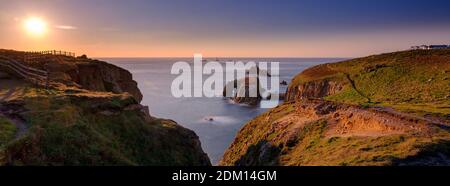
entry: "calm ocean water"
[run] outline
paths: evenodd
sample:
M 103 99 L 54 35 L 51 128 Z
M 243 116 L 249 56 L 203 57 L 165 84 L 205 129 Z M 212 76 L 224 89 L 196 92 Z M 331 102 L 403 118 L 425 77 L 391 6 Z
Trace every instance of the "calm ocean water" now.
M 241 127 L 248 121 L 267 110 L 255 107 L 234 104 L 220 97 L 214 98 L 176 98 L 171 95 L 171 83 L 177 76 L 170 73 L 173 63 L 180 61 L 187 61 L 192 65 L 193 58 L 103 58 L 102 60 L 112 63 L 128 70 L 133 74 L 133 78 L 138 82 L 138 85 L 144 96 L 142 104 L 149 106 L 151 115 L 156 117 L 173 119 L 179 124 L 196 132 L 200 139 L 204 150 L 210 158 L 213 164 L 217 164 L 221 158 L 225 150 L 230 144 Z M 253 61 L 280 62 L 280 81 L 284 80 L 288 82 L 297 74 L 309 67 L 323 63 L 336 62 L 343 59 L 329 58 L 315 58 L 311 59 L 303 58 L 282 58 L 260 59 L 238 58 L 234 59 L 228 58 L 226 59 L 219 59 L 219 61 Z M 281 92 L 285 92 L 287 86 L 280 86 Z M 210 121 L 206 118 L 213 118 L 215 121 Z

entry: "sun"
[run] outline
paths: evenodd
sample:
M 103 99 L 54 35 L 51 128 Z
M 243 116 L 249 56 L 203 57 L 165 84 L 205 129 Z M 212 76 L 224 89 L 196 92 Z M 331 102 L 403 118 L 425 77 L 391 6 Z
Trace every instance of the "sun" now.
M 30 35 L 35 36 L 41 36 L 45 34 L 47 30 L 47 26 L 46 22 L 42 19 L 37 17 L 30 17 L 24 21 L 24 27 L 25 29 Z

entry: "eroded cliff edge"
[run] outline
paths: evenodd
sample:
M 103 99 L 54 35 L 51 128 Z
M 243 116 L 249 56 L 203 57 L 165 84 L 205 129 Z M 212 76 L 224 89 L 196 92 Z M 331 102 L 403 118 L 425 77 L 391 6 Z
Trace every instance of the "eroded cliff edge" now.
M 63 56 L 40 56 L 40 60 L 25 65 L 48 70 L 51 77 L 51 86 L 47 88 L 26 81 L 6 69 L 2 69 L 0 89 L 0 165 L 157 165 L 200 166 L 211 165 L 210 160 L 202 149 L 198 136 L 194 132 L 179 125 L 172 120 L 156 118 L 150 115 L 147 108 L 139 103 L 142 97 L 136 83 L 128 71 L 104 62 L 83 58 L 75 58 Z M 20 59 L 19 52 L 15 52 L 9 55 Z
M 431 51 L 408 51 L 372 56 L 336 63 L 319 65 L 306 70 L 294 78 L 289 87 L 285 103 L 254 119 L 245 125 L 239 132 L 234 141 L 226 151 L 220 164 L 244 166 L 255 165 L 421 165 L 450 165 L 450 126 L 449 122 L 450 88 L 450 50 L 433 50 Z
M 6 50 L 0 50 L 0 55 L 17 61 L 27 66 L 46 71 L 49 73 L 50 81 L 53 83 L 60 83 L 69 87 L 74 87 L 88 90 L 97 91 L 117 93 L 122 93 L 126 92 L 134 96 L 139 103 L 142 99 L 142 94 L 137 86 L 137 82 L 132 79 L 132 74 L 126 70 L 106 62 L 88 58 L 85 56 L 77 57 L 73 57 L 58 55 L 51 55 L 29 54 L 20 51 Z

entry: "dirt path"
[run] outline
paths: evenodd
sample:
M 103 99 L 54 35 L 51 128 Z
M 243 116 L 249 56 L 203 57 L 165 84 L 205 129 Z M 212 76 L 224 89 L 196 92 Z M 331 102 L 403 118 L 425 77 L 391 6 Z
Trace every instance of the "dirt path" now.
M 440 127 L 445 129 L 450 130 L 450 124 L 437 119 L 429 118 L 424 117 L 412 114 L 399 111 L 391 107 L 374 107 L 375 110 L 383 111 L 389 113 L 397 115 L 397 116 L 406 117 L 412 118 L 418 120 L 422 120 L 427 121 L 434 124 L 439 126 Z
M 0 79 L 0 110 L 3 110 L 2 102 L 3 103 L 13 98 L 17 93 L 21 94 L 20 90 L 21 91 L 20 87 L 24 86 L 26 83 L 21 80 L 12 78 L 10 79 Z M 7 111 L 0 111 L 0 116 L 1 116 L 16 125 L 17 131 L 15 135 L 15 139 L 17 139 L 21 137 L 27 132 L 28 128 L 24 121 L 20 118 L 12 114 Z
M 361 96 L 367 99 L 369 104 L 370 103 L 373 102 L 371 101 L 370 97 L 369 97 L 364 94 L 357 88 L 355 83 L 354 80 L 351 79 L 349 74 L 345 73 L 345 75 L 347 79 L 350 83 L 353 89 Z

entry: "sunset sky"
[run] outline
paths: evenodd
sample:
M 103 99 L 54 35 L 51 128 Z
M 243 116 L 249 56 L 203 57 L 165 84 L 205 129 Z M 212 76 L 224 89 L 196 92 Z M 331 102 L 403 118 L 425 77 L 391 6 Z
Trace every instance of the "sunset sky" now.
M 188 57 L 200 52 L 205 56 L 216 57 L 355 57 L 384 52 L 403 50 L 413 45 L 426 44 L 450 44 L 450 1 L 442 0 L 280 0 L 121 0 L 0 0 L 0 48 L 23 50 L 37 50 L 58 49 L 70 51 L 95 57 Z M 45 23 L 46 31 L 38 36 L 28 33 L 25 24 L 31 18 L 38 18 Z

